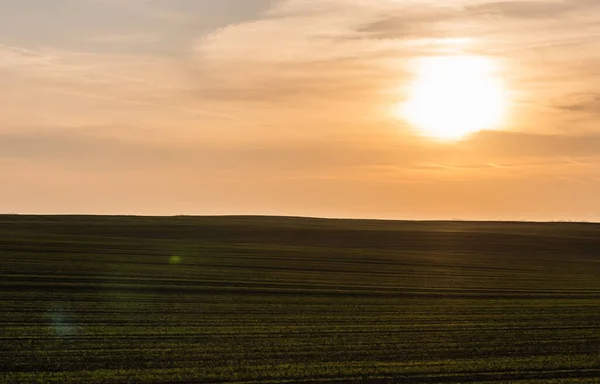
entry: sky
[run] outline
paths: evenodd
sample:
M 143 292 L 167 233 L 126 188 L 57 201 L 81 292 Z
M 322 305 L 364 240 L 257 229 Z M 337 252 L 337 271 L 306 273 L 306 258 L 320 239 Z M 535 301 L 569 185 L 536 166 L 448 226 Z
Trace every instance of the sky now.
M 430 0 L 27 0 L 0 2 L 0 213 L 66 213 L 176 215 L 246 214 L 401 219 L 556 220 L 600 221 L 600 4 L 597 0 L 548 1 Z M 418 60 L 447 55 L 467 55 L 487 58 L 497 64 L 495 76 L 505 84 L 508 103 L 503 124 L 450 142 L 423 136 L 415 126 L 390 111 L 408 99 Z

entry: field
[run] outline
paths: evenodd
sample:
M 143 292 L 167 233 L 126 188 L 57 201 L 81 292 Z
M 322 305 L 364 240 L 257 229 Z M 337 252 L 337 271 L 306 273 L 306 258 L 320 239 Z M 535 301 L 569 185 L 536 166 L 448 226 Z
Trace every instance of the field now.
M 4 216 L 0 216 L 0 383 L 146 383 L 248 382 L 464 383 L 600 383 L 600 225 L 571 223 L 507 223 L 362 221 L 259 217 L 182 217 Z

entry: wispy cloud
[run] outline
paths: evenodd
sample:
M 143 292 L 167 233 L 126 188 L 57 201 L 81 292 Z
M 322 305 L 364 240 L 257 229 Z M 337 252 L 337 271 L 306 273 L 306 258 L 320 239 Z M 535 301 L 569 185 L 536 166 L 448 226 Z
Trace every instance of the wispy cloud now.
M 61 116 L 53 116 L 57 121 L 68 120 L 79 114 L 85 113 L 98 124 L 111 125 L 121 112 L 131 116 L 126 119 L 132 125 L 139 124 L 148 119 L 167 124 L 166 118 L 170 114 L 171 124 L 181 119 L 215 119 L 229 121 L 235 121 L 229 113 L 199 107 L 187 96 L 190 92 L 186 73 L 177 70 L 178 64 L 170 59 L 156 56 L 116 54 L 84 53 L 53 49 L 34 50 L 0 45 L 0 76 L 11 76 L 15 85 L 19 84 L 20 93 L 27 92 L 31 101 L 25 108 L 21 100 L 6 96 L 5 105 L 15 104 L 17 109 L 30 109 L 19 117 L 19 125 L 26 125 L 29 120 L 36 117 L 32 112 L 45 107 L 35 100 L 48 95 L 45 101 L 51 105 L 58 103 L 70 102 L 72 107 Z M 83 109 L 82 99 L 97 102 Z M 131 110 L 141 110 L 141 115 L 131 115 Z M 107 113 L 106 108 L 113 108 L 112 112 Z M 122 108 L 129 107 L 129 112 Z
M 202 90 L 210 97 L 267 101 L 271 103 L 310 101 L 310 105 L 330 104 L 333 94 L 355 100 L 375 100 L 395 86 L 398 100 L 402 98 L 400 85 L 408 80 L 407 72 L 412 58 L 425 55 L 455 53 L 488 54 L 503 60 L 506 68 L 505 74 L 515 94 L 516 107 L 525 108 L 523 119 L 545 121 L 536 110 L 555 107 L 556 100 L 576 93 L 593 91 L 591 79 L 600 79 L 599 28 L 599 4 L 589 1 L 516 1 L 496 2 L 468 0 L 445 3 L 425 1 L 348 1 L 325 0 L 311 1 L 289 0 L 276 3 L 262 19 L 228 26 L 199 39 L 196 49 L 198 64 L 202 74 Z M 556 129 L 575 129 L 565 113 L 562 121 L 553 121 Z M 582 56 L 586 58 L 585 63 L 572 61 Z M 349 102 L 348 109 L 357 110 Z M 574 19 L 579 27 L 573 28 Z
M 171 9 L 166 2 L 159 0 L 76 0 L 82 3 L 95 3 L 114 8 L 119 10 L 137 14 L 145 17 L 179 23 L 180 22 L 185 22 L 190 20 L 190 16 L 182 12 Z
M 89 38 L 88 41 L 93 43 L 126 44 L 143 44 L 154 43 L 158 42 L 163 41 L 162 37 L 158 35 L 144 34 L 108 34 Z

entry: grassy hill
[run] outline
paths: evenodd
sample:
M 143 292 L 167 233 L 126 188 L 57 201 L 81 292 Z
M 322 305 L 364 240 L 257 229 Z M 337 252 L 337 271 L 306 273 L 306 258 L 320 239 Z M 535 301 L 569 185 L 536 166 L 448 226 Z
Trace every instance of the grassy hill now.
M 168 217 L 36 216 L 2 215 L 0 221 L 0 382 L 114 383 L 275 382 L 374 382 L 455 383 L 467 382 L 556 383 L 600 382 L 600 225 L 571 223 L 412 222 L 264 217 Z

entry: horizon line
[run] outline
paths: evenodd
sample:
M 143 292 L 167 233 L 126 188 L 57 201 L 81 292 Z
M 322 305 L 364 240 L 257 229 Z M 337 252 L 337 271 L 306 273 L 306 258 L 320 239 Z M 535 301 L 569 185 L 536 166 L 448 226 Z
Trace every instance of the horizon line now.
M 470 223 L 520 223 L 543 224 L 557 224 L 561 223 L 578 224 L 600 224 L 600 221 L 580 220 L 567 220 L 563 219 L 549 220 L 507 219 L 470 219 L 466 218 L 438 219 L 405 219 L 357 217 L 308 216 L 292 215 L 249 214 L 172 214 L 168 215 L 146 214 L 107 214 L 85 213 L 0 213 L 0 217 L 11 216 L 50 217 L 128 217 L 133 218 L 137 217 L 142 218 L 240 218 L 268 218 L 291 219 L 330 220 L 363 221 L 400 222 L 422 222 L 439 223 L 443 222 Z

